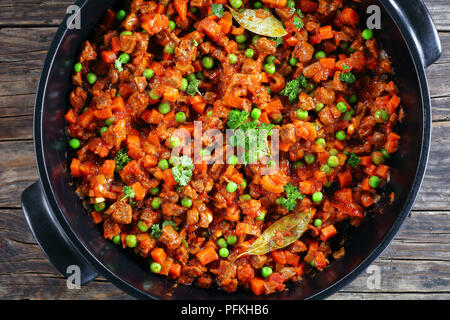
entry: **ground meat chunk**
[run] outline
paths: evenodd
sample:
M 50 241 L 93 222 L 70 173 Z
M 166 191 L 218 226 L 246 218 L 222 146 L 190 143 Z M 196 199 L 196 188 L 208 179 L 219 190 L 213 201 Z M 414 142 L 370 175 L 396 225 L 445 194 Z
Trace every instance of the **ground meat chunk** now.
M 169 225 L 165 225 L 161 231 L 161 234 L 158 240 L 162 243 L 167 246 L 168 249 L 176 249 L 181 246 L 182 240 L 180 236 L 177 231 L 176 231 Z
M 129 205 L 124 201 L 116 201 L 104 214 L 111 215 L 114 222 L 122 224 L 128 224 L 132 222 L 132 209 L 130 205 Z
M 168 217 L 175 216 L 179 216 L 185 212 L 186 212 L 187 209 L 186 208 L 176 204 L 172 203 L 164 203 L 161 207 L 163 215 Z
M 297 43 L 297 44 L 294 49 L 292 56 L 296 58 L 301 62 L 307 62 L 311 60 L 315 51 L 313 46 L 307 42 L 302 40 Z

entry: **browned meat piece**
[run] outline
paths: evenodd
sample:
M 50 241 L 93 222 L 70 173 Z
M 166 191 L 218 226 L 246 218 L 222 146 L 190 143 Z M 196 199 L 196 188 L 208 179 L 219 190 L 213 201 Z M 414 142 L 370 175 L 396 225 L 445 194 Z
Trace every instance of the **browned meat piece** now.
M 159 239 L 159 241 L 165 245 L 169 249 L 176 249 L 181 246 L 182 240 L 177 231 L 174 230 L 171 225 L 166 225 L 161 231 L 161 235 Z
M 105 213 L 105 214 L 110 215 L 111 215 L 114 222 L 122 224 L 128 224 L 132 222 L 132 209 L 130 205 L 129 205 L 124 201 L 118 201 L 111 205 Z

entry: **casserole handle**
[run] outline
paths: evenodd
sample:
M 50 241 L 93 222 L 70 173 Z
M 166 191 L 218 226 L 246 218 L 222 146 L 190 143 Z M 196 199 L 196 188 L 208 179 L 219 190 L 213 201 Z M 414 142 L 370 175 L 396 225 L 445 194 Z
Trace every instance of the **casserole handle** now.
M 36 240 L 47 256 L 55 268 L 64 276 L 68 279 L 68 288 L 75 288 L 76 286 L 86 284 L 98 276 L 98 275 L 79 253 L 63 230 L 46 201 L 41 185 L 40 180 L 26 189 L 22 194 L 21 200 L 25 217 Z
M 441 43 L 435 25 L 429 12 L 422 0 L 394 1 L 392 0 L 382 1 L 399 16 L 400 21 L 404 21 L 407 31 L 411 36 L 418 50 L 422 63 L 425 68 L 429 66 L 439 59 L 442 53 Z

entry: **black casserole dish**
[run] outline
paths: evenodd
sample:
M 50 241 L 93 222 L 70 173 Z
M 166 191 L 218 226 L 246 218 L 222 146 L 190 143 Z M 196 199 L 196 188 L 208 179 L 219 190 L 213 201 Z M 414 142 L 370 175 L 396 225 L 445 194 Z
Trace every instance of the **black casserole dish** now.
M 138 298 L 184 299 L 257 299 L 240 291 L 231 295 L 220 291 L 208 291 L 191 286 L 179 286 L 173 289 L 173 281 L 151 276 L 145 265 L 104 239 L 90 217 L 82 214 L 84 209 L 73 188 L 67 162 L 67 149 L 64 117 L 68 94 L 71 89 L 70 76 L 72 67 L 82 42 L 88 38 L 108 8 L 114 5 L 114 1 L 93 1 L 83 0 L 76 3 L 80 9 L 81 29 L 70 29 L 72 15 L 67 17 L 58 31 L 47 56 L 39 85 L 36 102 L 34 128 L 36 155 L 41 180 L 25 191 L 22 198 L 25 215 L 36 238 L 57 269 L 67 276 L 69 265 L 79 265 L 82 273 L 82 283 L 87 283 L 99 274 L 103 275 L 123 290 Z M 377 38 L 392 58 L 403 106 L 406 111 L 405 120 L 399 129 L 402 138 L 400 148 L 391 161 L 391 190 L 398 196 L 393 205 L 387 206 L 382 214 L 369 215 L 346 243 L 346 255 L 327 268 L 317 277 L 307 279 L 290 287 L 288 291 L 265 298 L 274 299 L 291 299 L 322 298 L 336 291 L 365 269 L 387 246 L 408 214 L 418 193 L 424 174 L 429 150 L 431 127 L 431 110 L 429 93 L 424 68 L 439 58 L 441 51 L 437 32 L 425 6 L 420 0 L 408 1 L 381 0 L 377 1 L 361 1 L 363 8 L 377 4 L 381 11 L 382 30 L 376 33 Z

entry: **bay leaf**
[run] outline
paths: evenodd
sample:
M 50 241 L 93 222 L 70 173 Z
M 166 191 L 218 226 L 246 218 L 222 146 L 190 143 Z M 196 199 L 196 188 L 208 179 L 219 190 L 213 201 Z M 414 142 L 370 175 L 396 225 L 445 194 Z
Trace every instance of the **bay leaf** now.
M 282 37 L 288 34 L 287 33 L 283 26 L 283 24 L 270 13 L 261 9 L 246 9 L 239 11 L 230 8 L 231 13 L 234 18 L 241 26 L 250 31 L 259 35 L 275 38 Z

